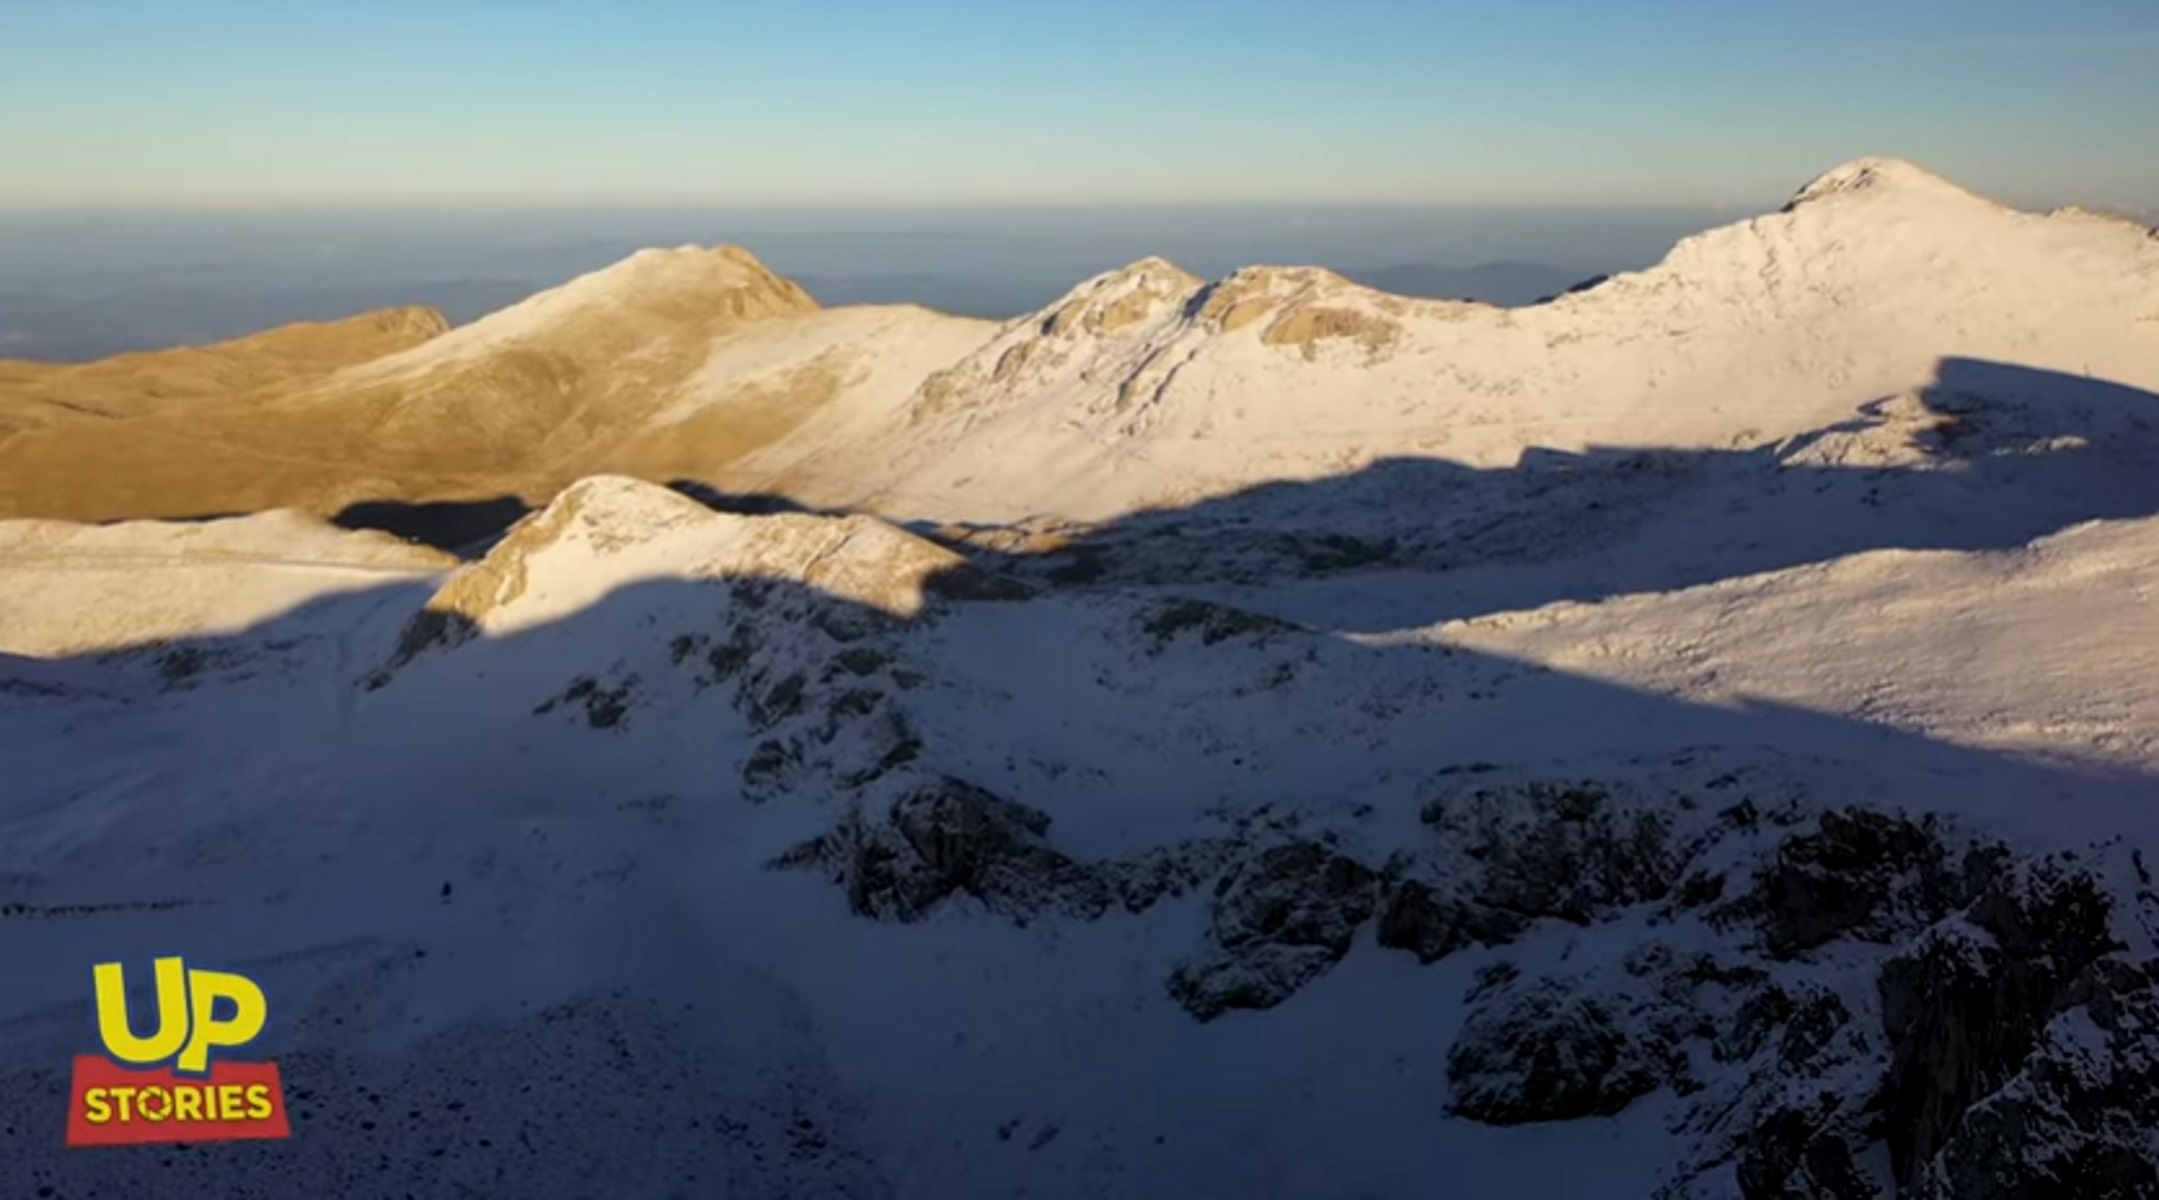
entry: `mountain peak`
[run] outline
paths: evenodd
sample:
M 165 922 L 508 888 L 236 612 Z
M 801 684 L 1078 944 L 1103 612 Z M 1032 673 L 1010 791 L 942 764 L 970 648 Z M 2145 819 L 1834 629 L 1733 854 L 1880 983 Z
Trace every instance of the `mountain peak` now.
M 1818 176 L 1802 188 L 1785 207 L 1785 213 L 1832 197 L 1863 193 L 1878 195 L 1921 195 L 1987 203 L 1980 197 L 1950 180 L 1911 161 L 1894 157 L 1872 156 L 1852 160 Z
M 547 339 L 567 346 L 604 343 L 610 330 L 636 341 L 647 341 L 657 329 L 711 329 L 741 321 L 814 313 L 820 307 L 803 288 L 766 268 L 749 250 L 730 244 L 704 248 L 695 244 L 643 250 L 426 342 L 414 355 L 382 360 L 370 369 L 390 371 L 478 355 L 505 343 Z
M 1161 314 L 1177 311 L 1204 286 L 1204 281 L 1163 258 L 1151 256 L 1083 282 L 1037 318 L 1041 330 L 1047 335 L 1071 337 L 1082 333 L 1108 335 L 1140 326 Z
M 1149 255 L 1098 278 L 1107 279 L 1119 279 L 1146 276 L 1163 276 L 1198 281 L 1196 277 L 1165 257 Z
M 745 248 L 727 243 L 709 247 L 686 244 L 672 248 L 644 248 L 613 264 L 577 278 L 545 295 L 566 295 L 584 301 L 651 303 L 746 292 L 764 294 L 806 311 L 816 307 L 805 292 L 772 271 Z

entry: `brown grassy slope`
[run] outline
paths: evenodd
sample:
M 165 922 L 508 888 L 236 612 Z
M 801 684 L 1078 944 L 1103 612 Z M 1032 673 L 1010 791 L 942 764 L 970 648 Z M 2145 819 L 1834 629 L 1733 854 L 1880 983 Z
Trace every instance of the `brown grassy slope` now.
M 22 427 L 42 427 L 82 417 L 120 418 L 152 412 L 163 402 L 222 398 L 333 371 L 416 346 L 449 328 L 441 314 L 426 308 L 399 308 L 366 313 L 335 322 L 295 324 L 211 345 L 124 354 L 81 365 L 0 359 L 0 418 Z
M 0 515 L 83 520 L 194 516 L 292 506 L 328 516 L 357 501 L 392 499 L 415 502 L 515 495 L 536 504 L 575 477 L 600 469 L 635 470 L 646 457 L 658 471 L 689 471 L 738 454 L 772 435 L 769 415 L 710 430 L 694 427 L 639 453 L 649 416 L 692 388 L 715 340 L 749 323 L 816 312 L 812 298 L 738 249 L 648 251 L 456 331 L 425 310 L 394 310 L 322 326 L 294 326 L 215 346 L 123 356 L 77 367 L 0 361 Z

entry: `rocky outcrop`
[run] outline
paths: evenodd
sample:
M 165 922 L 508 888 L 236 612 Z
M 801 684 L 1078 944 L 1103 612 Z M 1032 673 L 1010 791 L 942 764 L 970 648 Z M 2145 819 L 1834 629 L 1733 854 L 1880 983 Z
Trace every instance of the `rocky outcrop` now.
M 1839 995 L 1831 981 L 1859 982 L 1848 967 L 1818 983 L 1780 984 L 1752 993 L 1714 1044 L 1716 1061 L 1745 1065 L 1745 1072 L 1701 1099 L 1674 1127 L 1699 1137 L 1700 1154 L 1664 1194 L 1670 1198 L 1721 1196 L 1800 1198 L 1920 1197 L 1924 1200 L 2042 1200 L 2159 1195 L 2159 1146 L 2150 1137 L 2159 1104 L 2159 960 L 2125 958 L 2111 930 L 2111 903 L 2092 863 L 2061 857 L 2011 859 L 1984 845 L 1944 859 L 1994 863 L 1990 878 L 1967 903 L 1860 970 L 1872 976 L 1868 989 Z M 1848 957 L 1880 928 L 1862 923 L 1840 941 Z
M 1425 806 L 1425 842 L 1371 867 L 1340 836 L 1279 807 L 1230 813 L 1231 834 L 1110 861 L 1083 862 L 1052 845 L 1048 815 L 954 778 L 910 788 L 876 821 L 858 812 L 788 859 L 832 872 L 858 913 L 911 922 L 962 896 L 1012 921 L 1103 918 L 1211 887 L 1203 942 L 1171 972 L 1168 996 L 1201 1022 L 1278 1006 L 1337 966 L 1371 922 L 1381 944 L 1433 963 L 1473 948 L 1522 947 L 1478 972 L 1446 1059 L 1447 1111 L 1466 1120 L 1510 1126 L 1611 1116 L 1664 1092 L 1669 1134 L 1683 1150 L 1659 1200 L 2076 1200 L 2159 1195 L 2159 956 L 2125 957 L 2105 880 L 2093 860 L 2019 855 L 1937 821 L 1856 807 L 1816 808 L 1730 774 L 1638 777 L 1626 783 L 1504 778 L 1480 771 Z M 1541 951 L 1589 926 L 1625 922 L 1638 946 L 1576 967 Z M 1700 796 L 1733 791 L 1736 802 L 1713 809 Z
M 1919 1172 L 1909 1192 L 1926 1200 L 1997 1200 L 2012 1197 L 2121 1200 L 2159 1195 L 2159 1160 L 2151 1136 L 2159 1112 L 2159 963 L 2103 960 L 2085 971 L 2060 998 L 2070 1006 L 2047 1022 L 2018 1073 L 1958 1117 L 1940 1151 Z
M 1258 613 L 1197 600 L 1184 599 L 1164 602 L 1147 611 L 1140 626 L 1150 641 L 1150 650 L 1158 652 L 1181 638 L 1194 635 L 1202 645 L 1213 646 L 1234 639 L 1247 639 L 1261 643 L 1274 636 L 1297 631 L 1298 627 L 1280 619 Z
M 1471 1011 L 1446 1060 L 1454 1113 L 1488 1124 L 1511 1125 L 1613 1115 L 1672 1079 L 1685 1069 L 1669 1027 L 1669 1014 L 1613 996 L 1593 994 L 1566 980 L 1524 980 L 1509 966 L 1487 974 L 1470 996 Z
M 1467 306 L 1456 302 L 1411 301 L 1367 290 L 1332 272 L 1317 268 L 1251 267 L 1238 272 L 1207 288 L 1196 307 L 1195 319 L 1212 330 L 1228 334 L 1263 321 L 1259 338 L 1266 346 L 1295 348 L 1306 362 L 1319 362 L 1324 344 L 1340 340 L 1360 349 L 1367 364 L 1383 361 L 1393 353 L 1404 336 L 1402 318 L 1414 311 L 1444 318 Z
M 1532 921 L 1525 914 L 1495 907 L 1471 895 L 1455 880 L 1398 879 L 1387 888 L 1379 914 L 1377 937 L 1380 945 L 1410 951 L 1426 965 L 1473 945 L 1497 946 L 1514 941 L 1527 931 Z
M 852 810 L 833 830 L 786 853 L 774 866 L 822 869 L 842 886 L 856 914 L 906 923 L 922 919 L 955 897 L 969 897 L 991 912 L 1021 924 L 1052 916 L 1093 921 L 1115 910 L 1136 914 L 1216 880 L 1204 943 L 1172 972 L 1168 993 L 1192 1015 L 1207 1021 L 1235 1009 L 1265 1009 L 1280 1003 L 1343 958 L 1378 903 L 1378 873 L 1318 841 L 1275 841 L 1255 850 L 1248 836 L 1197 839 L 1119 859 L 1081 861 L 1049 843 L 1050 816 L 958 778 L 942 777 L 917 785 L 896 799 L 879 821 Z
M 1488 970 L 1464 1000 L 1470 1010 L 1447 1061 L 1455 1114 L 1499 1125 L 1606 1115 L 1666 1087 L 1683 1098 L 1671 1127 L 1699 1148 L 1664 1196 L 1855 1200 L 1892 1195 L 1951 1200 L 2159 1195 L 2159 1147 L 2147 1133 L 2159 1116 L 2159 963 L 2123 959 L 2110 927 L 2109 895 L 2090 863 L 2061 857 L 2020 858 L 2006 847 L 1959 834 L 1942 821 L 1857 808 L 1762 810 L 1748 799 L 1705 822 L 1682 794 L 1651 802 L 1614 787 L 1552 783 L 1497 785 L 1440 799 L 1426 813 L 1439 845 L 1390 863 L 1379 915 L 1379 940 L 1432 962 L 1469 947 L 1521 942 L 1554 920 L 1577 924 L 1647 913 L 1653 923 L 1699 923 L 1724 934 L 1717 954 L 1644 950 L 1618 969 L 1529 979 L 1505 965 Z
M 1889 1147 L 1898 1180 L 1909 1183 L 1925 1169 L 1941 1173 L 1940 1158 L 1975 1103 L 1998 1092 L 2015 1074 L 2048 1066 L 2030 1061 L 2052 1021 L 2072 998 L 2071 988 L 2114 946 L 2108 933 L 2109 905 L 2090 877 L 2050 861 L 2025 865 L 1999 879 L 1956 920 L 1943 922 L 1883 967 L 1880 979 L 1883 1024 L 1893 1049 L 1883 1093 Z M 1962 1197 L 2006 1193 L 1958 1190 L 1940 1193 Z
M 1683 859 L 1666 815 L 1606 785 L 1584 781 L 1531 781 L 1440 796 L 1426 805 L 1421 817 L 1436 838 L 1434 847 L 1393 859 L 1377 932 L 1381 945 L 1410 951 L 1428 964 L 1471 945 L 1501 945 L 1518 939 L 1542 918 L 1586 925 L 1632 905 L 1665 897 Z
M 1278 1004 L 1346 956 L 1358 929 L 1370 918 L 1377 904 L 1376 873 L 1353 859 L 1317 842 L 1298 841 L 1267 848 L 1217 885 L 1205 948 L 1177 968 L 1170 981 L 1170 994 L 1194 1016 L 1206 1021 L 1233 1009 L 1266 1009 Z
M 1053 304 L 1029 317 L 1008 323 L 1002 332 L 959 362 L 928 375 L 909 402 L 909 420 L 917 424 L 947 419 L 1047 388 L 1072 385 L 1100 391 L 1096 406 L 1116 411 L 1127 407 L 1146 389 L 1141 381 L 1159 383 L 1170 368 L 1163 366 L 1166 345 L 1186 326 L 1186 312 L 1202 289 L 1202 281 L 1163 259 L 1149 258 L 1084 282 Z
M 1882 1193 L 1855 1162 L 1853 1145 L 1839 1119 L 1837 1105 L 1833 1102 L 1809 1107 L 1779 1107 L 1747 1130 L 1742 1140 L 1734 1173 L 1742 1200 L 1877 1200 Z
M 1731 1021 L 1713 1042 L 1712 1053 L 1717 1062 L 1742 1063 L 1764 1056 L 1779 1071 L 1793 1075 L 1818 1068 L 1826 1050 L 1853 1018 L 1844 1001 L 1834 992 L 1818 984 L 1766 985 L 1742 1002 Z
M 829 870 L 844 888 L 851 908 L 859 915 L 902 922 L 919 920 L 956 893 L 972 896 L 994 912 L 1024 922 L 1054 908 L 1085 919 L 1101 915 L 1110 906 L 1109 890 L 1093 871 L 1045 843 L 1051 819 L 1045 814 L 958 779 L 946 778 L 918 786 L 896 800 L 882 823 L 872 823 L 856 811 L 829 833 L 793 851 L 780 861 L 789 866 L 817 864 Z
M 814 867 L 828 872 L 845 890 L 850 907 L 861 916 L 901 922 L 919 921 L 955 896 L 969 896 L 992 912 L 1021 924 L 1052 914 L 1086 921 L 1104 916 L 1113 906 L 1137 913 L 1162 900 L 1187 893 L 1219 873 L 1230 854 L 1227 842 L 1199 841 L 1119 860 L 1083 862 L 1057 849 L 1048 842 L 1049 815 L 957 778 L 941 777 L 916 785 L 894 801 L 880 822 L 854 810 L 831 831 L 788 852 L 775 865 L 787 868 Z
M 1601 783 L 1533 781 L 1513 787 L 1476 789 L 1463 797 L 1437 799 L 1426 806 L 1422 819 L 1444 842 L 1470 860 L 1479 879 L 1477 898 L 1488 907 L 1533 918 L 1549 917 L 1583 925 L 1615 909 L 1663 898 L 1678 868 L 1667 814 Z
M 1765 949 L 1776 958 L 1789 958 L 1842 937 L 1853 936 L 1880 942 L 1908 935 L 1969 900 L 2001 864 L 2003 853 L 1998 847 L 1974 847 L 1958 857 L 1946 843 L 1938 822 L 1931 818 L 1916 821 L 1862 809 L 1824 810 L 1814 831 L 1785 840 L 1757 875 L 1751 895 L 1731 911 L 1758 923 Z

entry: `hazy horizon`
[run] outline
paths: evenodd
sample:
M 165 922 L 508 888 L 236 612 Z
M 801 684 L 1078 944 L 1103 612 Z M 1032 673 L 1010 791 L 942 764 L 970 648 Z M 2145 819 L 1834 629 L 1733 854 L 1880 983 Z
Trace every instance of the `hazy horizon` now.
M 1511 6 L 1342 0 L 1322 20 L 1290 0 L 1197 0 L 1169 9 L 1135 0 L 1017 10 L 985 0 L 813 0 L 755 11 L 646 0 L 601 6 L 391 1 L 359 8 L 236 0 L 0 5 L 0 108 L 26 117 L 0 125 L 0 356 L 71 357 L 215 338 L 392 303 L 433 304 L 460 321 L 651 246 L 737 242 L 829 303 L 911 302 L 972 316 L 1010 317 L 1047 303 L 1090 276 L 1153 255 L 1210 278 L 1253 264 L 1319 265 L 1390 290 L 1522 304 L 1583 278 L 1653 265 L 1683 236 L 1774 210 L 1813 176 L 1861 156 L 1904 157 L 2003 202 L 2032 209 L 2075 203 L 2159 220 L 2159 89 L 2149 85 L 2159 14 L 2140 0 L 2064 0 L 2040 10 L 2013 0 L 1824 0 L 1800 9 L 1736 7 L 1713 0 L 1539 0 Z
M 1386 290 L 1515 304 L 1550 295 L 1590 276 L 1651 265 L 1678 239 L 1739 215 L 1705 208 L 1499 208 L 1460 206 L 1137 206 L 1120 208 L 958 207 L 899 215 L 877 210 L 620 210 L 541 214 L 512 212 L 0 215 L 0 356 L 77 360 L 130 350 L 213 340 L 300 320 L 322 320 L 390 305 L 427 304 L 459 324 L 649 246 L 740 243 L 826 304 L 913 303 L 962 315 L 1003 319 L 1045 306 L 1088 277 L 1153 255 L 1210 278 L 1255 264 L 1322 265 Z
M 9 4 L 0 14 L 0 109 L 27 116 L 0 127 L 0 202 L 13 209 L 94 206 L 734 204 L 1224 203 L 1747 204 L 1861 154 L 1905 156 L 2013 204 L 2048 206 L 2072 201 L 2140 209 L 2159 203 L 2159 89 L 2150 86 L 2159 15 L 2145 0 L 1907 0 L 1897 5 L 1830 0 L 1799 7 L 1734 6 L 1715 0 L 1541 0 L 1511 5 L 1341 0 L 1322 18 L 1291 0 L 1196 0 L 1168 8 L 1135 0 L 1017 9 L 983 0 L 812 0 L 754 9 L 644 0 L 600 6 L 390 0 L 362 7 L 227 0 Z

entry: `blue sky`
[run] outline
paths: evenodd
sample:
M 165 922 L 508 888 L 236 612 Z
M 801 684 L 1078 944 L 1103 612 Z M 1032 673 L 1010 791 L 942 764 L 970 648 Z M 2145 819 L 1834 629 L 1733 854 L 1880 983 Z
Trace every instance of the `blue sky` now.
M 994 0 L 517 0 L 0 0 L 0 205 L 321 204 L 841 204 L 1408 202 L 1756 205 L 1786 195 L 1816 171 L 1866 153 L 1903 154 L 2006 200 L 2159 206 L 2159 5 L 2150 0 L 1820 0 L 1794 5 L 1732 0 L 1118 0 L 1025 4 Z

